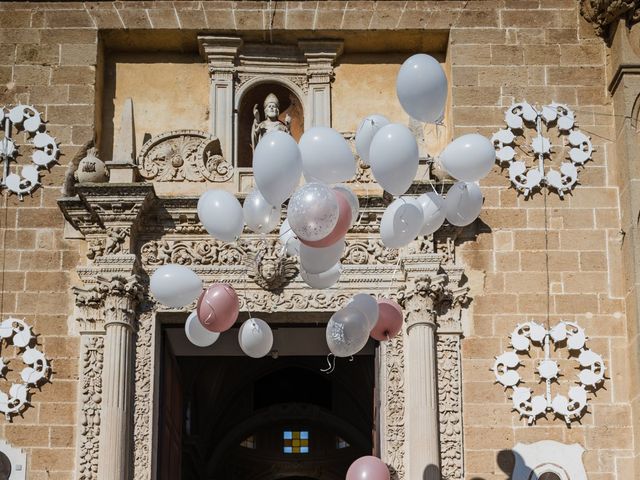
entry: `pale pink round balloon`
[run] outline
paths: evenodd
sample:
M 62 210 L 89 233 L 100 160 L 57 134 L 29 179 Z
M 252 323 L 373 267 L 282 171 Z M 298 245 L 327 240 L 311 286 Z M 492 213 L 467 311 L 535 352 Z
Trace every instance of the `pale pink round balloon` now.
M 336 195 L 339 209 L 339 215 L 336 225 L 329 235 L 319 240 L 313 241 L 307 241 L 300 239 L 300 241 L 308 246 L 316 248 L 327 247 L 334 244 L 342 239 L 346 234 L 351 226 L 352 214 L 352 210 L 346 195 L 341 191 L 333 189 L 333 191 Z
M 364 456 L 353 462 L 349 468 L 346 475 L 346 480 L 390 480 L 390 473 L 387 465 L 378 458 L 373 456 Z
M 399 333 L 402 327 L 403 319 L 403 313 L 401 307 L 395 301 L 383 298 L 378 300 L 379 310 L 378 320 L 371 332 L 371 337 L 379 341 L 384 341 L 393 337 Z
M 212 285 L 202 292 L 198 300 L 196 309 L 198 318 L 203 326 L 210 331 L 219 333 L 228 330 L 236 321 L 239 314 L 239 300 L 236 292 L 230 285 L 217 283 Z

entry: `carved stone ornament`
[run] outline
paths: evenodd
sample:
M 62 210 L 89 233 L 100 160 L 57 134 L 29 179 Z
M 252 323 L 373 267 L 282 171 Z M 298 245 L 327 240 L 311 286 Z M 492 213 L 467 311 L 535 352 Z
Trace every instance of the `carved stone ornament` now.
M 30 388 L 39 386 L 48 380 L 50 369 L 49 363 L 42 352 L 38 349 L 30 346 L 35 337 L 32 332 L 30 327 L 23 319 L 9 318 L 0 323 L 0 339 L 20 349 L 24 349 L 21 358 L 24 366 L 19 375 L 21 382 L 12 382 L 8 394 L 0 390 L 0 413 L 4 414 L 6 419 L 10 422 L 15 414 L 21 414 L 29 405 Z M 0 378 L 7 380 L 6 375 L 8 368 L 9 362 L 0 356 Z
M 75 179 L 80 183 L 88 183 L 86 182 L 95 183 L 106 182 L 108 178 L 108 172 L 105 163 L 97 157 L 98 153 L 96 147 L 92 147 L 88 149 L 86 156 L 78 163 L 77 169 L 74 174 Z
M 264 248 L 255 253 L 247 253 L 245 262 L 248 269 L 248 276 L 252 281 L 265 290 L 274 291 L 280 291 L 292 280 L 298 275 L 298 261 L 285 255 L 281 246 L 277 242 L 265 243 Z
M 517 326 L 511 335 L 511 345 L 514 351 L 505 352 L 497 357 L 494 364 L 494 372 L 498 383 L 512 390 L 513 409 L 532 424 L 541 416 L 546 416 L 546 412 L 553 412 L 555 416 L 564 418 L 567 424 L 580 419 L 586 410 L 588 391 L 594 392 L 602 386 L 605 378 L 605 365 L 601 356 L 586 347 L 587 338 L 583 329 L 573 322 L 561 322 L 549 330 L 540 324 L 532 321 Z M 557 383 L 561 374 L 558 362 L 550 357 L 551 342 L 558 349 L 565 346 L 576 358 L 578 371 L 576 385 L 569 388 L 568 397 L 558 394 L 552 397 L 552 384 Z M 544 348 L 544 358 L 537 363 L 537 374 L 546 387 L 544 394 L 534 396 L 530 388 L 518 386 L 521 381 L 521 376 L 516 370 L 521 364 L 518 353 L 528 353 L 532 344 Z
M 78 452 L 79 458 L 79 480 L 98 480 L 98 458 L 100 431 L 100 412 L 102 400 L 102 380 L 104 341 L 104 336 L 100 335 L 83 336 L 81 360 L 82 370 L 80 385 L 82 402 L 81 409 Z
M 0 139 L 0 160 L 2 160 L 4 169 L 2 181 L 2 185 L 12 192 L 18 195 L 21 201 L 26 194 L 31 194 L 39 184 L 39 169 L 48 167 L 57 160 L 60 152 L 55 138 L 50 136 L 46 131 L 45 125 L 40 113 L 32 106 L 19 105 L 7 110 L 0 108 L 0 127 L 5 136 Z M 33 147 L 31 157 L 32 165 L 24 165 L 19 173 L 9 173 L 9 163 L 15 160 L 19 152 L 19 148 L 11 135 L 12 125 L 20 131 L 26 132 Z
M 555 103 L 545 106 L 538 110 L 525 101 L 511 105 L 505 114 L 505 122 L 508 128 L 500 130 L 493 135 L 492 140 L 496 148 L 496 162 L 503 167 L 508 167 L 508 173 L 514 188 L 528 197 L 543 186 L 553 189 L 562 197 L 574 188 L 578 181 L 578 169 L 591 159 L 593 148 L 590 138 L 576 128 L 574 114 L 567 106 Z M 560 164 L 559 171 L 553 168 L 545 168 L 545 162 L 551 159 L 552 154 L 562 153 L 565 148 L 568 160 Z M 557 128 L 558 137 L 565 139 L 561 145 L 553 145 L 548 137 L 551 128 Z M 535 164 L 528 168 L 525 160 L 520 159 L 517 151 L 523 152 L 526 157 Z M 535 129 L 535 134 L 527 137 L 527 129 Z
M 161 134 L 150 139 L 143 145 L 138 157 L 138 165 L 140 174 L 143 178 L 160 182 L 172 182 L 179 181 L 202 182 L 206 181 L 223 182 L 231 178 L 233 171 L 232 165 L 223 157 L 220 142 L 216 137 L 205 132 L 194 130 L 178 130 Z
M 619 19 L 625 20 L 628 26 L 640 21 L 640 1 L 636 0 L 580 0 L 580 13 L 586 20 L 592 23 L 597 34 L 602 37 L 608 37 L 609 33 L 609 27 L 615 25 Z

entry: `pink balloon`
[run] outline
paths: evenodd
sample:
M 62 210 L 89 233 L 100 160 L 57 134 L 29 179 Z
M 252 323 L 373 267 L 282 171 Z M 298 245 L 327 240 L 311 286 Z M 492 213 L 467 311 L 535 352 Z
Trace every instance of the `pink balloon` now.
M 339 215 L 336 225 L 330 234 L 320 240 L 312 241 L 307 241 L 300 239 L 301 242 L 313 248 L 327 247 L 334 244 L 343 238 L 346 234 L 351 226 L 352 212 L 349 202 L 345 194 L 338 190 L 333 189 L 337 199 L 339 208 Z
M 390 473 L 387 465 L 378 458 L 373 456 L 364 456 L 353 462 L 349 468 L 346 475 L 346 480 L 390 480 Z
M 210 331 L 219 333 L 228 330 L 236 321 L 239 314 L 239 300 L 236 292 L 230 285 L 217 283 L 212 285 L 202 292 L 198 300 L 196 309 L 198 318 L 203 326 Z
M 383 298 L 378 300 L 379 312 L 378 320 L 371 332 L 371 337 L 379 341 L 384 341 L 393 337 L 399 333 L 402 328 L 403 320 L 403 313 L 401 307 L 395 301 Z

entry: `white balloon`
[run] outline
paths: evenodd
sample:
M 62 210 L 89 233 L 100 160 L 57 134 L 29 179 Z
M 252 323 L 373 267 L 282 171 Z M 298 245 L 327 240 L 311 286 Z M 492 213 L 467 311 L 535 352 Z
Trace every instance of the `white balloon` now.
M 186 320 L 185 327 L 185 333 L 189 341 L 196 346 L 201 347 L 207 347 L 212 345 L 220 337 L 220 333 L 209 331 L 202 325 L 197 316 L 197 312 L 193 311 Z
M 205 229 L 209 234 L 218 239 L 227 242 L 235 241 L 239 237 L 242 232 L 244 224 L 243 210 L 241 204 L 234 195 L 224 190 L 216 189 L 206 191 L 200 196 L 197 207 L 198 216 Z
M 412 117 L 423 122 L 435 123 L 441 120 L 443 116 L 448 92 L 446 75 L 439 62 L 434 58 L 425 54 L 416 54 L 407 59 L 402 65 L 397 77 L 396 88 L 398 98 L 404 110 Z
M 368 294 L 361 293 L 355 295 L 347 305 L 361 311 L 367 319 L 369 332 L 375 327 L 378 320 L 379 312 L 379 306 L 376 298 Z
M 347 306 L 342 309 L 334 313 L 327 324 L 326 333 L 326 339 L 330 350 L 336 357 L 348 357 L 354 355 L 362 349 L 366 344 L 368 340 L 370 331 L 368 327 L 368 321 L 363 312 L 349 306 Z
M 239 344 L 243 352 L 250 357 L 255 358 L 260 358 L 265 356 L 271 351 L 273 344 L 273 334 L 271 329 L 267 323 L 263 320 L 258 318 L 250 318 L 243 323 L 239 330 L 238 338 Z
M 279 235 L 279 240 L 285 248 L 286 252 L 288 256 L 295 256 L 299 255 L 300 245 L 301 243 L 291 228 L 288 219 L 285 219 L 282 224 L 280 228 Z
M 444 204 L 444 198 L 435 192 L 427 192 L 416 199 L 422 207 L 423 217 L 423 222 L 420 235 L 430 235 L 439 229 L 444 222 L 446 214 Z
M 326 271 L 318 274 L 313 274 L 305 272 L 303 267 L 300 268 L 300 275 L 304 282 L 311 287 L 317 289 L 325 289 L 331 287 L 340 279 L 342 265 L 338 263 Z
M 319 274 L 328 270 L 340 261 L 346 244 L 344 238 L 327 247 L 319 248 L 311 247 L 303 243 L 300 244 L 300 264 L 306 273 L 313 274 Z
M 342 135 L 334 129 L 328 127 L 318 126 L 307 130 L 300 139 L 299 146 L 302 158 L 302 163 L 305 179 L 309 182 L 316 182 L 335 183 L 345 181 L 354 177 L 356 170 L 355 158 L 349 146 Z
M 265 234 L 270 232 L 276 228 L 280 220 L 280 208 L 269 204 L 258 189 L 253 189 L 244 201 L 243 208 L 244 220 L 249 229 L 257 233 Z
M 287 132 L 275 131 L 264 136 L 259 142 L 253 154 L 253 173 L 257 187 L 269 204 L 274 205 L 279 205 L 289 198 L 299 183 L 302 172 L 302 162 L 299 146 Z
M 371 143 L 370 150 L 370 162 L 372 174 L 378 182 L 385 190 L 394 195 L 402 195 L 409 189 L 417 173 L 419 162 L 419 152 L 417 143 L 412 133 L 406 126 L 398 124 L 390 124 L 381 128 L 376 134 Z
M 369 165 L 370 145 L 376 133 L 383 127 L 390 123 L 388 119 L 381 115 L 374 114 L 368 116 L 363 119 L 358 128 L 355 137 L 355 144 L 357 153 L 366 165 Z
M 465 226 L 470 224 L 479 216 L 483 203 L 483 198 L 482 193 L 478 185 L 474 183 L 464 182 L 458 182 L 451 187 L 447 194 L 445 201 L 446 218 L 452 225 L 461 226 Z
M 304 241 L 316 241 L 327 237 L 333 230 L 338 220 L 339 208 L 336 194 L 327 186 L 321 183 L 310 183 L 303 186 L 296 191 L 289 201 L 287 217 L 290 225 L 297 236 Z
M 439 159 L 444 169 L 453 177 L 460 181 L 471 182 L 477 181 L 485 177 L 491 170 L 496 160 L 496 151 L 494 146 L 490 140 L 479 134 L 472 133 L 464 135 L 454 140 L 446 146 L 440 155 Z
M 414 199 L 410 197 L 400 197 L 390 204 L 385 211 L 382 217 L 380 225 L 380 233 L 383 244 L 388 248 L 399 248 L 405 246 L 417 237 L 423 225 L 423 213 L 419 203 Z
M 152 274 L 150 281 L 150 289 L 155 298 L 164 305 L 177 308 L 187 305 L 194 301 L 200 294 L 202 290 L 202 281 L 192 270 L 185 266 L 176 264 L 168 264 L 160 267 Z
M 357 196 L 350 188 L 343 184 L 338 184 L 333 187 L 333 189 L 342 192 L 345 196 L 348 202 L 351 209 L 352 216 L 351 225 L 353 225 L 357 220 L 360 211 L 359 206 L 359 201 Z

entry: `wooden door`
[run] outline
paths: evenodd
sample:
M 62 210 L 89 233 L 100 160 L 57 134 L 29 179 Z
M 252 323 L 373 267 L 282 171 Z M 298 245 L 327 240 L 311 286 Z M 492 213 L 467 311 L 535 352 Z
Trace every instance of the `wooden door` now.
M 167 337 L 165 335 L 163 344 L 162 387 L 160 406 L 160 424 L 159 458 L 158 480 L 180 480 L 181 474 L 183 408 L 182 387 L 179 368 Z

